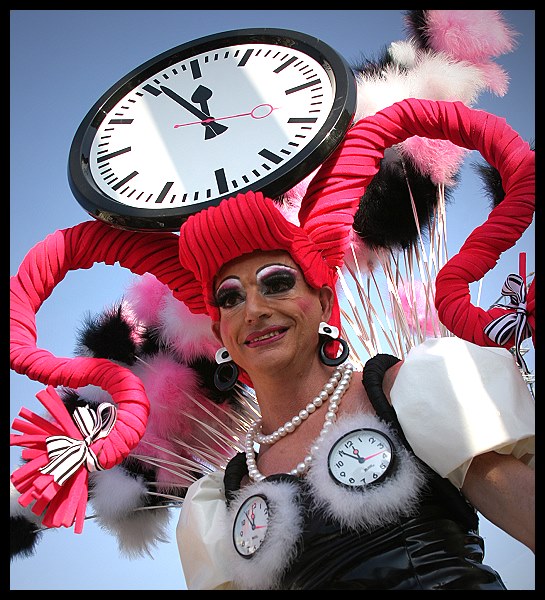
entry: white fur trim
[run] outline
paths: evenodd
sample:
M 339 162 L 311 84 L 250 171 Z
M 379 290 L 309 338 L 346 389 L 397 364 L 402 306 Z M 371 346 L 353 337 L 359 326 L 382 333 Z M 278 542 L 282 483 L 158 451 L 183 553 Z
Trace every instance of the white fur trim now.
M 297 553 L 297 542 L 302 532 L 303 524 L 302 506 L 298 500 L 299 483 L 286 481 L 262 481 L 245 487 L 238 491 L 229 508 L 227 520 L 225 524 L 225 535 L 231 540 L 234 519 L 239 508 L 246 498 L 255 494 L 264 494 L 269 501 L 270 517 L 267 532 L 262 545 L 251 558 L 245 558 L 239 555 L 231 541 L 226 558 L 229 569 L 233 576 L 233 580 L 239 589 L 273 589 L 278 587 L 282 576 Z
M 322 441 L 307 475 L 307 481 L 311 489 L 312 496 L 317 507 L 325 512 L 327 516 L 336 521 L 343 527 L 367 531 L 395 522 L 400 516 L 410 515 L 414 510 L 423 488 L 426 479 L 422 466 L 399 441 L 395 434 L 388 425 L 375 415 L 363 413 L 357 413 L 340 418 L 326 435 Z M 351 490 L 335 483 L 329 473 L 327 461 L 330 448 L 345 433 L 361 427 L 373 428 L 385 432 L 394 442 L 397 463 L 396 471 L 381 484 L 362 490 Z

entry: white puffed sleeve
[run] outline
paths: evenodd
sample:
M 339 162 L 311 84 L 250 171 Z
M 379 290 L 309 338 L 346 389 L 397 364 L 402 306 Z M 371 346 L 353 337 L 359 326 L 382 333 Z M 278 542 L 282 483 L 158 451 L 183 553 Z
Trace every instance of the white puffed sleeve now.
M 411 349 L 399 370 L 390 394 L 392 403 L 407 439 L 416 454 L 443 477 L 447 477 L 457 488 L 461 487 L 473 457 L 489 451 L 513 455 L 532 466 L 535 452 L 535 403 L 511 353 L 503 348 L 482 347 L 454 337 L 446 337 L 429 340 Z
M 188 590 L 234 589 L 230 582 L 230 576 L 226 568 L 226 546 L 230 541 L 222 534 L 225 530 L 225 521 L 227 513 L 224 495 L 223 481 L 224 471 L 217 471 L 202 478 L 190 486 L 184 500 L 176 531 L 176 539 Z

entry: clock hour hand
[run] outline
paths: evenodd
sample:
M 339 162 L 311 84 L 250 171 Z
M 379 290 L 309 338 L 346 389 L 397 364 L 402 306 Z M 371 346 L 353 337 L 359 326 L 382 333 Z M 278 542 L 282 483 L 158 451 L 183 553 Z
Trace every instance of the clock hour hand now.
M 248 512 L 245 512 L 247 518 L 250 523 L 252 530 L 255 530 L 256 527 L 255 522 L 255 517 L 252 512 L 253 519 L 249 516 Z
M 166 86 L 160 86 L 161 91 L 188 111 L 203 121 L 212 119 L 211 115 L 204 112 L 195 106 Z M 221 124 L 213 122 L 204 123 L 206 128 L 205 139 L 209 139 L 224 132 L 228 128 Z
M 354 453 L 352 454 L 350 454 L 341 450 L 340 451 L 339 453 L 344 455 L 355 459 L 360 463 L 364 463 L 365 461 L 365 459 L 359 456 L 358 451 L 354 451 Z
M 200 105 L 203 112 L 210 115 L 210 111 L 208 107 L 208 100 L 213 94 L 212 90 L 202 85 L 199 85 L 191 97 L 192 102 Z M 210 123 L 201 123 L 206 127 L 205 135 L 205 139 L 209 139 L 224 132 L 227 128 L 227 127 L 214 121 Z M 214 118 L 209 116 L 210 120 Z

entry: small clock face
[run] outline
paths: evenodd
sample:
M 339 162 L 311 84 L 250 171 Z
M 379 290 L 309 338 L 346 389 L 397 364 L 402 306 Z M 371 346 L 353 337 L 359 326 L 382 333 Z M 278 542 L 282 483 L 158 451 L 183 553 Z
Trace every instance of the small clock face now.
M 262 495 L 254 495 L 246 499 L 238 511 L 233 526 L 233 541 L 235 548 L 240 555 L 244 557 L 250 557 L 259 549 L 264 540 L 267 531 L 269 520 L 269 505 L 266 497 Z
M 126 77 L 103 96 L 83 121 L 73 141 L 69 164 L 70 185 L 77 199 L 93 216 L 129 228 L 176 229 L 190 213 L 249 189 L 274 197 L 286 191 L 315 169 L 338 145 L 352 120 L 356 98 L 354 77 L 343 59 L 319 40 L 294 32 L 264 29 L 227 32 L 185 44 L 153 59 Z
M 391 472 L 394 458 L 394 445 L 388 436 L 377 430 L 369 428 L 360 428 L 347 433 L 337 440 L 331 449 L 328 456 L 328 465 L 329 473 L 337 484 L 351 488 L 363 488 L 383 480 Z

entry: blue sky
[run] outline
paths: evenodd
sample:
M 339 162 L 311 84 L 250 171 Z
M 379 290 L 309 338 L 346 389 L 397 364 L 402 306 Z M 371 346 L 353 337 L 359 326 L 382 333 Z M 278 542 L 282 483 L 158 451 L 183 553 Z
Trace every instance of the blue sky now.
M 251 27 L 277 27 L 296 30 L 319 37 L 340 52 L 351 63 L 377 56 L 389 43 L 406 38 L 402 11 L 396 10 L 106 10 L 15 10 L 10 13 L 10 155 L 10 275 L 15 274 L 21 261 L 31 247 L 51 233 L 90 219 L 74 198 L 68 186 L 67 163 L 71 140 L 88 110 L 107 89 L 135 67 L 166 50 L 199 37 L 226 30 Z M 34 556 L 11 563 L 11 589 L 186 589 L 174 536 L 178 514 L 172 513 L 169 542 L 159 546 L 153 556 L 131 561 L 119 555 L 116 541 L 88 520 L 81 536 L 69 530 L 45 532 Z M 119 268 L 100 264 L 89 270 L 70 272 L 38 312 L 38 345 L 59 356 L 73 356 L 76 330 L 86 312 L 96 313 L 120 298 L 132 274 Z M 516 50 L 497 59 L 510 76 L 509 92 L 502 98 L 484 92 L 475 106 L 501 116 L 529 143 L 535 140 L 535 11 L 502 11 L 508 23 L 520 34 Z M 499 571 L 510 589 L 534 589 L 534 555 L 483 519 L 481 532 L 487 545 L 486 562 Z M 472 230 L 486 219 L 490 206 L 470 169 L 464 166 L 462 178 L 447 213 L 449 254 L 454 254 Z M 533 224 L 513 249 L 503 254 L 496 268 L 484 280 L 480 306 L 488 306 L 498 298 L 506 274 L 517 271 L 519 251 L 527 252 L 528 273 L 535 268 Z M 22 406 L 40 411 L 35 395 L 43 386 L 11 371 L 10 380 L 10 425 Z M 17 466 L 20 449 L 10 450 L 10 471 Z M 533 368 L 533 351 L 528 352 L 528 363 Z

